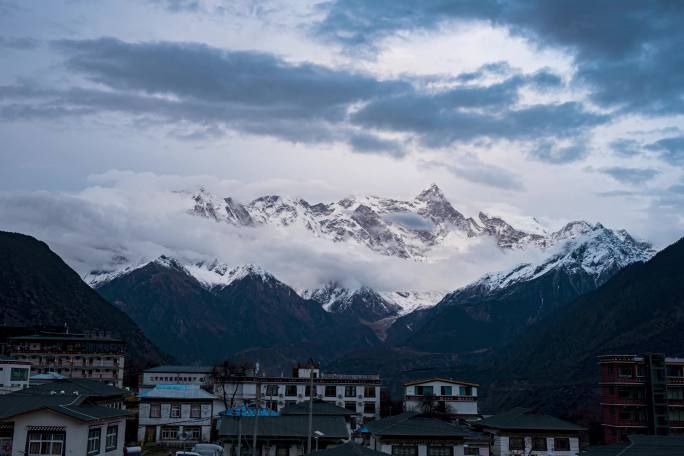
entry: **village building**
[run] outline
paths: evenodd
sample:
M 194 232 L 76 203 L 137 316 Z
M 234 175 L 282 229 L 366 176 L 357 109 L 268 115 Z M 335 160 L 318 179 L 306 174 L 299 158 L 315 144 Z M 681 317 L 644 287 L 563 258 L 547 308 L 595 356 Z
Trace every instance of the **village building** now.
M 647 354 L 642 356 L 632 355 L 607 355 L 599 357 L 600 379 L 601 414 L 605 443 L 626 442 L 629 435 L 637 434 L 666 435 L 673 433 L 684 433 L 684 358 L 667 357 L 662 354 Z
M 329 447 L 323 450 L 313 452 L 317 456 L 386 456 L 386 454 L 369 448 L 354 442 L 348 442 L 343 444 Z
M 537 456 L 576 456 L 580 454 L 580 433 L 586 430 L 582 427 L 549 415 L 537 414 L 529 409 L 518 407 L 506 412 L 470 423 L 473 428 L 490 435 L 491 452 L 492 456 L 508 456 L 533 454 Z
M 404 384 L 404 411 L 420 413 L 430 412 L 435 408 L 449 415 L 467 418 L 473 418 L 478 416 L 478 385 L 473 383 L 443 378 L 432 378 L 423 380 L 416 380 Z
M 684 436 L 660 436 L 638 435 L 630 435 L 625 442 L 616 443 L 605 445 L 598 445 L 588 447 L 582 451 L 581 456 L 679 456 L 684 455 Z
M 33 373 L 38 374 L 45 374 L 53 372 L 67 378 L 86 378 L 112 384 L 118 387 L 123 387 L 125 342 L 103 332 L 94 332 L 81 334 L 63 333 L 44 333 L 32 335 L 14 337 L 10 339 L 9 353 L 11 357 L 21 361 L 27 361 L 31 363 Z
M 195 384 L 178 385 L 174 384 L 160 384 L 139 394 L 138 425 L 138 440 L 147 443 L 154 443 L 165 446 L 178 447 L 192 443 L 207 442 L 211 441 L 211 431 L 217 415 L 223 408 L 215 396 Z
M 31 373 L 31 363 L 27 361 L 21 361 L 9 358 L 0 358 L 0 395 L 17 391 L 28 387 Z
M 238 445 L 242 455 L 275 456 L 297 456 L 307 453 L 310 434 L 312 451 L 346 443 L 350 438 L 350 410 L 322 401 L 314 401 L 287 406 L 276 416 L 222 416 L 219 425 L 219 438 L 223 443 L 226 455 L 236 455 Z M 255 426 L 257 430 L 257 449 L 255 453 L 251 449 Z M 311 421 L 309 421 L 309 406 L 311 406 Z
M 214 390 L 217 396 L 224 399 L 228 407 L 233 407 L 255 403 L 258 394 L 260 403 L 273 410 L 280 411 L 286 406 L 307 401 L 313 397 L 353 412 L 356 424 L 379 418 L 380 414 L 380 397 L 381 381 L 378 375 L 359 375 L 327 374 L 321 373 L 319 366 L 311 362 L 296 365 L 291 376 L 264 376 L 249 371 L 239 375 L 227 375 L 214 379 Z
M 0 397 L 0 446 L 5 454 L 13 456 L 58 456 L 73 455 L 96 456 L 122 456 L 124 452 L 124 439 L 127 411 L 123 409 L 123 402 L 126 392 L 118 388 L 95 381 L 82 379 L 63 379 L 52 383 L 29 387 Z
M 489 456 L 488 436 L 472 430 L 465 426 L 438 418 L 412 412 L 405 412 L 401 414 L 366 423 L 364 431 L 368 434 L 368 445 L 371 449 L 395 456 L 453 456 L 472 455 Z

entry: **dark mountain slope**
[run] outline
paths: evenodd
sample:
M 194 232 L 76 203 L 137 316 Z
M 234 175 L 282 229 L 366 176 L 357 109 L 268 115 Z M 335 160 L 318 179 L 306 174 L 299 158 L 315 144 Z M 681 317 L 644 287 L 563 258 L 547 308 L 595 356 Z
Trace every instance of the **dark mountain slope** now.
M 648 262 L 635 264 L 626 268 L 598 289 L 585 295 L 554 314 L 541 325 L 537 325 L 500 354 L 494 362 L 501 374 L 498 380 L 490 385 L 488 403 L 520 402 L 524 399 L 544 408 L 585 413 L 595 417 L 598 410 L 597 384 L 598 380 L 597 356 L 602 354 L 660 352 L 670 355 L 684 355 L 684 238 L 659 253 Z M 563 399 L 557 392 L 565 388 L 570 394 L 561 402 L 553 397 Z
M 371 330 L 353 318 L 328 313 L 315 301 L 303 299 L 293 290 L 271 275 L 246 266 L 235 279 L 226 285 L 211 286 L 201 283 L 178 263 L 167 258 L 160 259 L 117 277 L 99 287 L 98 291 L 130 315 L 150 336 L 154 341 L 183 360 L 209 363 L 238 354 L 248 354 L 259 358 L 264 365 L 284 365 L 305 355 L 323 359 L 352 350 L 369 347 L 380 342 Z
M 109 330 L 127 341 L 127 351 L 129 360 L 134 367 L 156 364 L 169 360 L 143 334 L 139 327 L 124 313 L 106 301 L 86 284 L 80 278 L 69 266 L 44 243 L 32 237 L 16 233 L 0 232 L 0 324 L 8 326 L 56 326 L 63 327 L 65 323 L 73 330 L 88 330 L 92 329 Z

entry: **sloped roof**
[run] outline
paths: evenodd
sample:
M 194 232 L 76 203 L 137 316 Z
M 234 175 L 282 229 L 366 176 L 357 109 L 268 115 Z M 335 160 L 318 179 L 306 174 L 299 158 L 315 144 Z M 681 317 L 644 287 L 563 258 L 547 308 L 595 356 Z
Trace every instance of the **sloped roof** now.
M 258 424 L 258 437 L 283 437 L 306 438 L 308 434 L 308 416 L 302 415 L 282 415 L 280 416 L 273 416 L 259 417 Z M 342 416 L 314 416 L 312 420 L 312 429 L 323 433 L 325 439 L 348 439 L 349 435 L 345 420 Z M 236 436 L 240 431 L 238 427 L 238 420 L 231 417 L 221 418 L 219 429 L 220 436 Z M 256 417 L 240 417 L 242 435 L 251 435 L 254 431 L 254 425 Z
M 386 454 L 363 446 L 353 442 L 349 442 L 344 444 L 322 450 L 312 453 L 318 456 L 387 456 Z
M 202 373 L 209 374 L 214 370 L 211 366 L 200 366 L 178 365 L 163 365 L 147 369 L 143 372 L 148 373 Z
M 507 411 L 487 418 L 479 421 L 472 422 L 472 425 L 480 428 L 487 428 L 503 430 L 536 430 L 577 432 L 585 430 L 585 428 L 549 415 L 537 414 L 526 408 L 518 407 Z
M 404 382 L 404 386 L 409 386 L 432 382 L 441 382 L 459 385 L 470 386 L 475 387 L 479 387 L 479 385 L 475 383 L 439 377 L 434 377 L 432 378 L 415 380 L 405 383 Z
M 98 397 L 102 398 L 106 397 L 119 396 L 123 397 L 129 394 L 127 391 L 111 385 L 108 385 L 102 382 L 90 379 L 63 378 L 48 382 L 34 385 L 22 391 L 28 394 L 49 394 L 53 391 L 59 393 L 63 390 L 66 395 L 71 395 L 73 397 L 75 392 L 81 395 L 89 397 Z
M 71 417 L 83 421 L 96 421 L 96 420 L 128 416 L 129 412 L 124 410 L 100 406 L 93 404 L 83 404 L 75 406 L 67 405 L 57 405 L 48 407 L 48 409 Z
M 319 400 L 314 400 L 312 414 L 320 416 L 350 416 L 355 414 L 355 413 L 347 409 L 325 401 Z M 300 403 L 288 405 L 283 408 L 280 413 L 282 415 L 309 415 L 309 409 L 310 401 L 306 401 Z
M 640 435 L 629 435 L 629 443 L 603 446 L 595 446 L 587 448 L 586 452 L 587 456 L 679 456 L 684 455 L 684 436 L 662 436 Z
M 139 394 L 140 399 L 200 399 L 213 400 L 217 397 L 200 388 L 199 385 L 175 385 L 157 385 L 152 389 Z
M 414 413 L 405 413 L 398 415 L 389 417 L 367 423 L 366 427 L 371 434 L 383 436 L 410 436 L 433 437 L 465 437 L 471 435 L 466 429 L 458 425 L 434 418 Z

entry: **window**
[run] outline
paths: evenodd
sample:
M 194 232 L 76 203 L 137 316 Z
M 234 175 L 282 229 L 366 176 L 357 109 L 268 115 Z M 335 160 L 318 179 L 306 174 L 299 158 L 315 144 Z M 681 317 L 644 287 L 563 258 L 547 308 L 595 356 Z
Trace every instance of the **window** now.
M 10 375 L 10 381 L 27 381 L 28 379 L 28 369 L 24 368 L 11 368 Z
M 325 386 L 325 391 L 324 393 L 326 397 L 335 397 L 336 395 L 336 386 Z
M 417 456 L 417 447 L 414 445 L 392 445 L 392 456 Z
M 464 450 L 464 455 L 468 456 L 471 455 L 480 455 L 479 448 L 475 447 L 465 447 Z
M 105 447 L 105 451 L 110 451 L 116 449 L 118 440 L 118 425 L 111 425 L 107 427 Z
M 539 451 L 546 451 L 547 449 L 547 441 L 545 437 L 533 437 L 532 440 L 532 450 Z
M 285 394 L 287 396 L 296 396 L 297 394 L 297 386 L 295 385 L 286 385 L 286 389 Z
M 277 396 L 278 394 L 278 385 L 266 385 L 265 395 L 268 396 Z
M 459 387 L 461 397 L 462 396 L 472 396 L 472 387 L 470 386 L 461 386 L 462 387 Z
M 60 456 L 63 454 L 65 435 L 64 433 L 36 432 L 31 431 L 27 435 L 28 456 L 41 455 L 49 455 Z
M 428 456 L 453 456 L 453 449 L 451 446 L 443 445 L 428 445 Z
M 676 408 L 670 408 L 669 411 L 669 419 L 672 421 L 684 421 L 684 409 Z
M 684 400 L 684 388 L 668 388 L 667 393 L 667 397 L 668 399 L 677 400 Z
M 310 397 L 311 395 L 311 387 L 310 385 L 306 385 L 305 388 L 305 394 L 304 392 L 305 397 Z
M 101 428 L 93 428 L 89 430 L 88 436 L 87 449 L 87 454 L 91 455 L 100 453 L 101 439 Z
M 645 367 L 641 365 L 637 366 L 637 376 L 640 377 L 644 377 L 645 375 Z
M 199 404 L 191 404 L 190 409 L 190 418 L 201 418 L 201 405 Z
M 623 366 L 619 368 L 618 376 L 620 377 L 627 378 L 631 378 L 633 375 L 633 368 L 630 366 Z
M 345 408 L 353 412 L 356 412 L 356 403 L 354 402 L 345 402 Z
M 509 437 L 509 450 L 524 450 L 524 437 Z
M 150 408 L 149 417 L 152 418 L 160 418 L 161 416 L 161 405 L 159 404 L 150 404 Z
M 671 365 L 667 367 L 667 373 L 668 377 L 682 377 L 682 366 L 677 366 Z
M 555 438 L 554 441 L 554 450 L 557 451 L 570 451 L 570 439 L 568 438 Z
M 184 426 L 183 431 L 183 432 L 188 434 L 189 435 L 189 439 L 195 441 L 200 441 L 201 439 L 201 426 Z
M 417 386 L 416 385 L 415 390 L 416 395 L 421 396 L 429 396 L 433 395 L 433 387 L 431 386 Z
M 375 403 L 371 402 L 365 402 L 364 405 L 364 413 L 369 414 L 374 414 L 376 411 Z
M 161 440 L 178 440 L 178 436 L 179 428 L 178 426 L 162 426 L 161 429 L 160 436 Z
M 364 396 L 368 398 L 375 398 L 376 396 L 376 388 L 373 386 L 368 386 L 364 387 Z
M 171 404 L 170 411 L 170 417 L 173 418 L 180 418 L 181 416 L 181 404 Z
M 354 386 L 346 386 L 345 389 L 345 397 L 355 397 L 356 395 L 356 387 Z
M 451 396 L 452 394 L 452 386 L 441 386 L 441 395 L 444 396 Z
M 276 449 L 276 456 L 289 456 L 289 447 L 285 446 L 277 446 Z

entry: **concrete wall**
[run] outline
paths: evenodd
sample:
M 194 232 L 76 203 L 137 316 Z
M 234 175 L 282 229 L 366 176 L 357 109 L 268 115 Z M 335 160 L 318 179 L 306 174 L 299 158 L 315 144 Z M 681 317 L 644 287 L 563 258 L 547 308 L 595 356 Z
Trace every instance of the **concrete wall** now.
M 491 448 L 491 452 L 492 456 L 509 456 L 521 454 L 530 454 L 532 446 L 532 436 L 524 436 L 525 444 L 525 451 L 513 451 L 509 450 L 509 437 L 505 435 L 497 435 L 494 439 L 494 443 Z M 546 452 L 534 450 L 533 454 L 539 456 L 575 456 L 580 454 L 579 441 L 579 437 L 570 437 L 570 451 L 556 451 L 554 448 L 554 440 L 555 436 L 550 435 L 546 437 L 547 445 L 547 450 Z M 559 435 L 558 437 L 567 437 Z
M 68 418 L 63 415 L 48 411 L 40 411 L 19 416 L 14 421 L 14 428 L 12 452 L 12 456 L 25 456 L 27 434 L 32 426 L 60 426 L 65 428 L 66 435 L 65 444 L 65 456 L 85 456 L 87 452 L 88 431 L 92 427 L 98 427 L 102 429 L 100 451 L 99 455 L 106 456 L 122 456 L 125 436 L 125 418 L 96 422 L 82 422 Z M 106 428 L 110 425 L 118 425 L 118 439 L 116 449 L 109 452 L 105 451 L 106 441 Z

